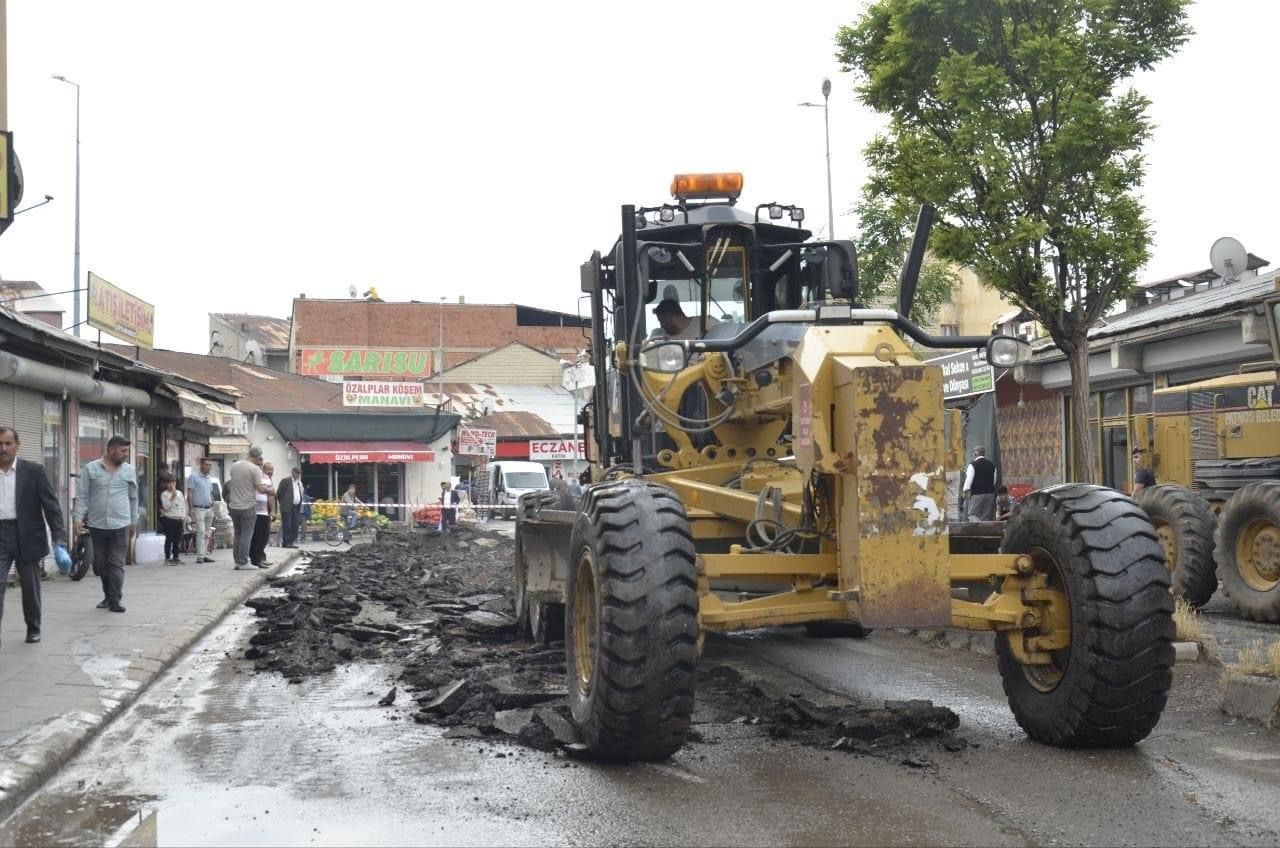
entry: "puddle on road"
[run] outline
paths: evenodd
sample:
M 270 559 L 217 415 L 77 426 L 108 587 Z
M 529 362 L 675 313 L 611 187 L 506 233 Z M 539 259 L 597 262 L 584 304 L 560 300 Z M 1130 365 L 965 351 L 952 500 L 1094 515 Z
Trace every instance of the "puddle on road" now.
M 474 753 L 442 739 L 438 730 L 414 726 L 413 733 L 404 732 L 409 711 L 374 706 L 391 684 L 393 669 L 356 664 L 295 686 L 275 676 L 252 675 L 249 663 L 229 657 L 251 612 L 236 611 L 197 652 L 182 661 L 40 793 L 0 827 L 0 845 L 117 845 L 137 824 L 140 814 L 156 813 L 157 845 L 368 844 L 518 844 L 526 841 L 491 809 L 482 819 L 458 813 L 450 799 L 458 792 L 476 798 L 493 790 L 483 783 L 511 786 L 513 781 L 539 779 L 542 769 L 485 780 L 486 763 L 476 764 Z

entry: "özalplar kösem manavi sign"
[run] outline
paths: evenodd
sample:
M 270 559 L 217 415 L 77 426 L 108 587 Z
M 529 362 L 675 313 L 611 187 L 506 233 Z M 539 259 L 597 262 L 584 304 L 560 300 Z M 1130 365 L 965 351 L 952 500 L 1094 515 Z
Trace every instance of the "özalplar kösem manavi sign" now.
M 424 401 L 424 389 L 422 383 L 411 381 L 401 381 L 343 380 L 343 405 L 349 407 L 421 407 Z

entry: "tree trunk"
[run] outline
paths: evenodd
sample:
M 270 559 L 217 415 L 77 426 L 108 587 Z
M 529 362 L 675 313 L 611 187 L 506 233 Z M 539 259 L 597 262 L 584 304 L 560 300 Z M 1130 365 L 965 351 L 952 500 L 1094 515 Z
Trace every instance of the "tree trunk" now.
M 1090 388 L 1088 362 L 1089 358 L 1089 343 L 1086 335 L 1082 334 L 1077 338 L 1073 338 L 1068 358 L 1072 389 L 1070 400 L 1070 415 L 1071 425 L 1068 437 L 1071 445 L 1071 467 L 1068 471 L 1068 480 L 1072 482 L 1100 483 L 1095 460 L 1096 446 L 1090 422 Z

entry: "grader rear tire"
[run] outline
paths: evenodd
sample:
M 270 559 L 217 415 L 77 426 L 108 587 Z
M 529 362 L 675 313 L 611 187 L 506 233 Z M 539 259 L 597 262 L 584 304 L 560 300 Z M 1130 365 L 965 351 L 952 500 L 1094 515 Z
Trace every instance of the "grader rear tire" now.
M 1164 553 L 1166 565 L 1171 574 L 1173 594 L 1184 599 L 1195 608 L 1206 604 L 1217 589 L 1218 580 L 1214 552 L 1215 519 L 1206 501 L 1186 488 L 1174 485 L 1162 485 L 1143 489 L 1134 500 L 1148 514 Z
M 1224 505 L 1218 524 L 1216 553 L 1223 592 L 1241 614 L 1253 620 L 1263 622 L 1280 622 L 1280 481 L 1266 481 L 1251 484 L 1238 490 Z
M 1030 554 L 1037 569 L 1048 575 L 1051 587 L 1067 593 L 1071 636 L 1069 647 L 1053 652 L 1050 666 L 1023 665 L 1015 658 L 1009 641 L 1022 631 L 1003 632 L 997 638 L 997 657 L 1004 688 L 1016 720 L 1032 739 L 1062 747 L 1113 747 L 1133 745 L 1148 735 L 1160 718 L 1172 680 L 1174 628 L 1169 576 L 1156 535 L 1145 514 L 1130 499 L 1110 489 L 1082 484 L 1067 484 L 1032 493 L 1022 503 L 1006 527 L 1002 551 Z
M 698 648 L 698 604 L 694 545 L 683 505 L 671 490 L 640 481 L 628 480 L 590 488 L 573 530 L 566 616 L 566 657 L 570 711 L 585 743 L 598 758 L 629 761 L 665 759 L 683 746 L 693 709 Z

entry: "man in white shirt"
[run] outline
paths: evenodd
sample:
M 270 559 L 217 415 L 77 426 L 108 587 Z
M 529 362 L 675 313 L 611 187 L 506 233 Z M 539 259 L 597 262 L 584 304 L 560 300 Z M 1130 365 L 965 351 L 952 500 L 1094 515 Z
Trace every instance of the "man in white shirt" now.
M 66 537 L 62 513 L 55 493 L 41 465 L 17 458 L 20 443 L 17 431 L 9 425 L 0 425 L 0 617 L 3 613 L 4 596 L 10 564 L 15 564 L 21 584 L 23 613 L 27 628 L 26 643 L 38 643 L 41 639 L 41 559 L 49 553 L 45 530 L 46 524 L 55 544 L 65 545 Z

